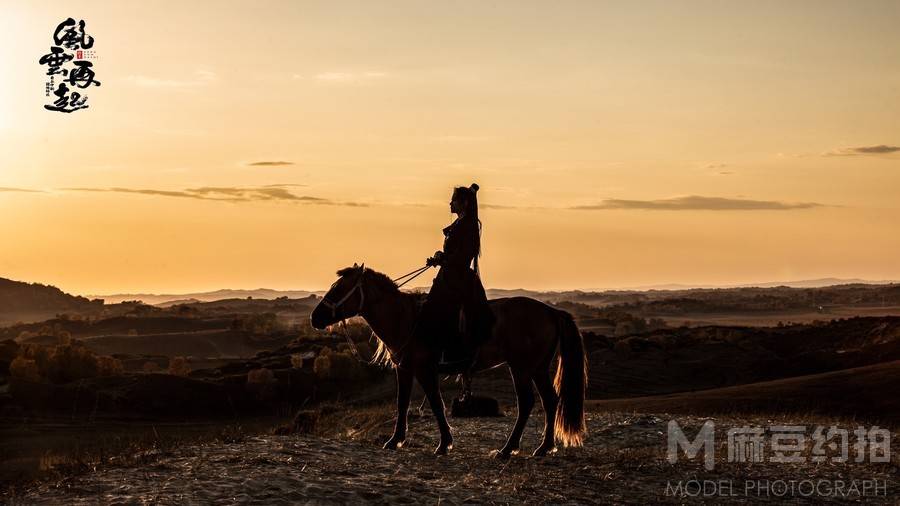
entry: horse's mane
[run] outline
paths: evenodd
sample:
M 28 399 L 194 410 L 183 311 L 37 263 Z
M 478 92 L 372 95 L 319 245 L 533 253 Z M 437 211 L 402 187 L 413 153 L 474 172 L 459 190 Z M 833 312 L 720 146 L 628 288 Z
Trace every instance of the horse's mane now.
M 350 274 L 359 274 L 365 268 L 366 281 L 374 285 L 379 291 L 381 291 L 388 293 L 396 293 L 400 291 L 396 283 L 393 281 L 386 275 L 373 269 L 360 266 L 352 266 L 338 270 L 336 274 L 340 277 Z

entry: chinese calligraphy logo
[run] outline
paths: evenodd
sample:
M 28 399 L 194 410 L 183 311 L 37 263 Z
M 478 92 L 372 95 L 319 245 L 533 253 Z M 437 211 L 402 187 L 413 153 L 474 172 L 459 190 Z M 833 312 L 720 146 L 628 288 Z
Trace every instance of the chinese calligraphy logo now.
M 96 59 L 96 55 L 93 49 L 95 39 L 86 33 L 84 19 L 77 22 L 73 18 L 69 18 L 58 24 L 53 34 L 53 44 L 50 48 L 50 52 L 40 57 L 39 64 L 48 66 L 46 74 L 50 78 L 45 84 L 45 96 L 51 97 L 51 92 L 56 98 L 52 103 L 43 105 L 46 110 L 68 113 L 89 107 L 87 95 L 75 90 L 85 90 L 93 85 L 100 86 L 101 82 L 96 80 L 96 75 L 91 60 Z M 57 75 L 61 82 L 57 83 Z

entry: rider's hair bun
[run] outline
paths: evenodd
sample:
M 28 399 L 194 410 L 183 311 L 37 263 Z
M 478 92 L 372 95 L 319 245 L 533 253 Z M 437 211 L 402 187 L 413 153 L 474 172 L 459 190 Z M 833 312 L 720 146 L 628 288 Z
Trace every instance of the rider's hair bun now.
M 470 190 L 473 192 L 477 192 L 479 189 L 479 187 L 477 183 L 472 183 L 470 186 Z

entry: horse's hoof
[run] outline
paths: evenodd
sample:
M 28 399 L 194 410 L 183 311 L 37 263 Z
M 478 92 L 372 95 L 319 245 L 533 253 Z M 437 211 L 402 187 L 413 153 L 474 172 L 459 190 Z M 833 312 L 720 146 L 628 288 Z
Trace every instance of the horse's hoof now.
M 438 447 L 434 449 L 434 455 L 447 455 L 453 447 L 453 441 L 445 444 L 441 443 Z
M 496 450 L 491 452 L 494 458 L 500 460 L 506 460 L 510 458 L 512 451 L 504 449 Z
M 395 450 L 402 447 L 404 442 L 403 440 L 390 439 L 383 445 L 383 449 L 390 450 Z
M 540 446 L 533 452 L 532 456 L 537 457 L 541 457 L 545 456 L 549 453 L 553 453 L 555 451 L 555 447 L 553 446 L 548 447 Z

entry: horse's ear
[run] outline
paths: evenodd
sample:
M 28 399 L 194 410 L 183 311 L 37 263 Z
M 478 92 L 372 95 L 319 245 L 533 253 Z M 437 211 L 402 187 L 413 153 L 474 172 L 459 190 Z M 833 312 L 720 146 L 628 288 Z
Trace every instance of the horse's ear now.
M 358 264 L 355 262 L 353 266 L 353 268 L 358 268 Z
M 361 264 L 360 269 L 362 269 L 364 272 L 365 268 L 365 264 L 363 264 L 365 263 Z

